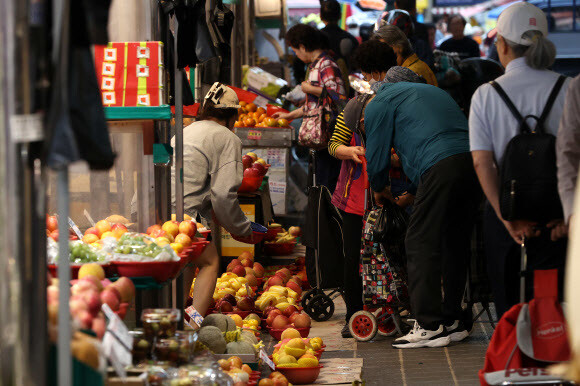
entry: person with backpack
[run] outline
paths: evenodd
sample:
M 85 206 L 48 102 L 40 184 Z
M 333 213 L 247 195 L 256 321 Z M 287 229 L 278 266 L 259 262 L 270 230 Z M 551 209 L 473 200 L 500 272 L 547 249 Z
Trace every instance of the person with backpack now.
M 332 108 L 323 94 L 327 91 L 333 92 L 337 95 L 346 97 L 346 92 L 340 69 L 334 60 L 325 50 L 327 43 L 326 37 L 318 30 L 308 25 L 298 24 L 288 30 L 285 38 L 288 44 L 300 60 L 308 64 L 308 71 L 306 80 L 302 84 L 302 90 L 306 95 L 306 100 L 303 106 L 289 113 L 277 113 L 272 116 L 278 119 L 291 119 L 303 118 L 302 124 L 299 131 L 299 141 L 302 145 L 316 150 L 316 172 L 317 184 L 326 186 L 332 194 L 340 171 L 340 162 L 330 155 L 327 150 L 328 142 L 332 133 L 332 128 L 330 124 L 332 116 Z
M 551 229 L 562 223 L 563 215 L 557 189 L 555 141 L 569 80 L 547 69 L 554 63 L 556 53 L 555 46 L 547 39 L 548 25 L 546 17 L 542 10 L 526 2 L 512 4 L 502 12 L 498 19 L 496 44 L 500 61 L 505 68 L 505 74 L 491 83 L 479 87 L 473 96 L 469 116 L 470 144 L 475 169 L 487 200 L 484 217 L 484 244 L 498 318 L 502 316 L 509 308 L 519 302 L 519 275 L 521 244 L 525 242 L 529 263 L 529 270 L 558 268 L 563 271 L 566 249 L 566 240 L 551 241 Z

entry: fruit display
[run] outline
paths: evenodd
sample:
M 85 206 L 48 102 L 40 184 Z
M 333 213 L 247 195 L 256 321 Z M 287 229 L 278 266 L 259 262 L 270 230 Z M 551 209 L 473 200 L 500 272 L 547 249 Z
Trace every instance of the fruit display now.
M 161 225 L 157 224 L 151 226 L 146 230 L 147 235 L 154 239 L 157 244 L 162 247 L 168 245 L 178 254 L 182 252 L 185 249 L 191 247 L 194 242 L 198 242 L 199 240 L 196 236 L 198 229 L 198 225 L 196 222 L 192 221 L 190 216 L 184 214 L 184 221 L 180 222 L 174 221 L 175 215 L 172 215 L 172 220 L 166 222 Z
M 227 359 L 221 359 L 217 361 L 223 371 L 231 377 L 234 383 L 234 384 L 239 383 L 245 384 L 245 383 L 249 382 L 251 377 L 256 378 L 254 373 L 248 364 L 244 364 L 241 358 L 237 356 L 233 356 Z
M 213 299 L 215 304 L 214 309 L 219 312 L 225 313 L 238 312 L 249 312 L 255 310 L 255 286 L 250 285 L 250 280 L 256 278 L 249 273 L 244 276 L 239 276 L 232 272 L 226 272 L 216 280 L 216 285 L 214 290 Z M 194 278 L 190 292 L 191 298 L 196 281 Z M 242 267 L 240 264 L 236 267 Z
M 252 254 L 248 252 L 243 252 L 238 258 L 234 259 L 230 262 L 226 268 L 226 272 L 230 272 L 235 274 L 239 277 L 245 277 L 251 287 L 255 287 L 259 285 L 262 281 L 265 271 L 264 267 L 260 263 L 254 262 L 254 258 Z
M 240 107 L 238 111 L 238 119 L 235 123 L 235 127 L 250 127 L 273 128 L 282 128 L 291 127 L 287 119 L 278 119 L 268 116 L 266 109 L 262 107 L 258 107 L 253 103 L 247 103 L 243 101 L 240 101 Z
M 105 274 L 103 269 L 99 264 L 91 263 L 83 265 L 79 271 L 79 279 L 71 282 L 69 306 L 72 319 L 78 328 L 93 330 L 99 339 L 103 337 L 106 328 L 105 317 L 101 310 L 102 305 L 106 304 L 123 319 L 130 303 L 135 295 L 135 287 L 132 281 L 125 277 L 121 277 L 114 283 L 104 278 Z M 58 279 L 50 278 L 47 293 L 49 328 L 52 339 L 58 322 L 58 312 L 59 296 Z
M 104 251 L 100 251 L 95 247 L 78 240 L 69 241 L 69 262 L 76 265 L 88 263 L 107 263 L 110 259 L 110 255 Z M 59 257 L 58 254 L 58 245 L 56 241 L 48 237 L 47 242 L 47 260 L 48 264 L 58 264 Z
M 222 314 L 211 314 L 204 319 L 198 332 L 198 347 L 208 350 L 215 354 L 246 354 L 255 355 L 261 345 L 259 341 L 254 334 L 248 331 L 244 331 L 237 327 L 234 321 L 230 316 Z
M 113 250 L 113 255 L 112 259 L 115 261 L 129 261 L 134 262 L 155 261 L 159 262 L 168 261 L 179 261 L 180 259 L 172 248 L 160 245 L 153 238 L 143 234 L 135 233 L 125 233 L 118 241 Z

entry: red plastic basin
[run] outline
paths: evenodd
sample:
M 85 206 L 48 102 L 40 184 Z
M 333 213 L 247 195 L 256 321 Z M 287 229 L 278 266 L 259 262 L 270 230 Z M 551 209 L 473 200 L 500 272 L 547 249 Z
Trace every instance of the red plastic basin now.
M 272 337 L 278 341 L 282 340 L 281 339 L 281 335 L 285 329 L 277 329 L 269 328 L 269 332 Z M 297 330 L 300 334 L 302 338 L 307 338 L 309 334 L 310 330 L 310 327 L 306 328 L 298 328 L 290 326 L 286 327 L 289 328 L 293 328 Z
M 278 244 L 274 243 L 264 244 L 264 254 L 272 256 L 281 256 L 290 255 L 294 250 L 296 243 L 295 241 L 288 243 L 282 243 Z
M 243 177 L 242 183 L 239 189 L 238 190 L 239 193 L 247 193 L 256 191 L 261 185 L 263 180 L 263 176 L 259 177 Z
M 101 264 L 101 265 L 105 272 L 105 277 L 110 277 L 114 275 L 116 271 L 113 265 L 109 263 L 105 264 Z M 75 280 L 78 279 L 78 273 L 82 264 L 70 264 L 71 272 L 71 280 Z M 50 273 L 54 278 L 58 277 L 58 265 L 54 264 L 48 264 L 47 267 Z
M 155 262 L 113 262 L 113 264 L 116 268 L 119 276 L 136 277 L 151 277 L 158 282 L 161 283 L 173 278 L 179 272 L 181 261 L 173 261 L 159 262 L 153 261 Z
M 283 374 L 288 380 L 290 383 L 298 385 L 299 384 L 310 384 L 314 383 L 317 379 L 323 366 L 321 365 L 316 367 L 288 368 L 280 367 L 276 366 L 276 370 Z

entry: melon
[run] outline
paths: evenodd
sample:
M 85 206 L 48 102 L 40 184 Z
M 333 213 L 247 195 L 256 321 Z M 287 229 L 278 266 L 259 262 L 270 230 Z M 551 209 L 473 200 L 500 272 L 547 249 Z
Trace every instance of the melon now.
M 235 342 L 231 342 L 227 344 L 227 348 L 226 350 L 227 354 L 231 355 L 250 354 L 255 354 L 255 350 L 252 344 L 245 341 L 239 341 Z
M 200 328 L 198 332 L 198 337 L 199 341 L 209 348 L 213 353 L 218 354 L 225 354 L 227 345 L 222 332 L 218 327 L 212 326 L 205 326 Z

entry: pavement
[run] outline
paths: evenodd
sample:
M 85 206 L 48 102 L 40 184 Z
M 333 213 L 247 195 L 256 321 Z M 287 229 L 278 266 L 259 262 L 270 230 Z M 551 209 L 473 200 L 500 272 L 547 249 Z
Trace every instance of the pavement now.
M 340 297 L 335 300 L 335 313 L 329 321 L 320 323 L 313 322 L 310 336 L 319 336 L 332 343 L 323 354 L 323 359 L 345 359 L 359 358 L 363 360 L 360 379 L 351 379 L 348 383 L 359 380 L 368 386 L 375 385 L 479 385 L 478 370 L 482 368 L 484 363 L 485 353 L 493 331 L 492 327 L 485 316 L 475 323 L 471 335 L 465 341 L 442 348 L 428 348 L 399 350 L 391 347 L 391 343 L 394 337 L 383 337 L 377 336 L 374 340 L 367 342 L 357 342 L 353 339 L 342 339 L 340 335 L 345 313 L 344 303 Z M 315 384 L 344 384 L 347 382 L 337 383 L 320 383 Z M 480 305 L 476 305 L 476 311 L 482 310 Z

